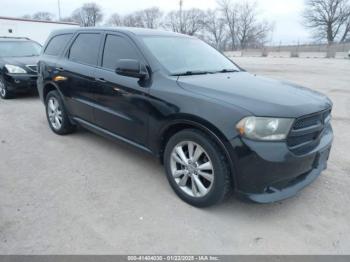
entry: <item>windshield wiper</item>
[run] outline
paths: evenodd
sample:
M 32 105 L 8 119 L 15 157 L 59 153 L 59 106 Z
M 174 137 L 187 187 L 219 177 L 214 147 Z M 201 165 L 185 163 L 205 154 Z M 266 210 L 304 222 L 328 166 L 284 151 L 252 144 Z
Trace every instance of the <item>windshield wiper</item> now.
M 237 72 L 241 72 L 239 70 L 235 69 L 224 69 L 214 72 L 217 73 L 226 73 Z
M 233 69 L 221 69 L 223 70 L 215 71 L 199 71 L 201 70 L 195 71 L 189 71 L 178 73 L 173 74 L 170 76 L 182 76 L 199 75 L 211 74 L 222 73 L 227 73 L 236 72 L 240 72 L 239 70 Z
M 187 71 L 185 72 L 178 73 L 172 74 L 170 75 L 173 76 L 185 76 L 198 75 L 202 75 L 211 73 L 213 72 L 205 71 Z

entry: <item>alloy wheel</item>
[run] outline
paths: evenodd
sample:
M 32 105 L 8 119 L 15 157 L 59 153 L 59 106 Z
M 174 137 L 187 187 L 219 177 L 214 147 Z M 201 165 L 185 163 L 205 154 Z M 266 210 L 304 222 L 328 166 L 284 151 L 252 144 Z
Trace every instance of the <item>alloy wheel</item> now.
M 55 97 L 50 97 L 48 101 L 47 109 L 49 120 L 52 126 L 55 130 L 59 130 L 62 126 L 63 119 L 62 112 L 59 102 Z
M 206 196 L 209 192 L 213 185 L 215 176 L 212 162 L 207 152 L 198 144 L 192 141 L 187 141 L 179 143 L 175 146 L 171 154 L 171 158 L 170 163 L 171 167 L 171 171 L 173 178 L 180 189 L 188 195 L 192 197 L 198 198 Z
M 7 96 L 6 95 L 6 88 L 4 83 L 2 79 L 0 79 L 0 95 L 3 97 Z

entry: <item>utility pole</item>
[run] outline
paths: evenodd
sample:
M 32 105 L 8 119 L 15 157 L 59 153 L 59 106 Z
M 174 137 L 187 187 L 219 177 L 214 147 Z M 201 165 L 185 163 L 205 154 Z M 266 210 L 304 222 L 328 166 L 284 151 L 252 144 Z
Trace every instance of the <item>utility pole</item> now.
M 179 4 L 180 6 L 179 14 L 180 16 L 180 33 L 183 33 L 183 0 L 180 0 Z
M 61 21 L 61 11 L 60 0 L 56 0 L 59 2 L 57 2 L 58 6 L 58 21 Z

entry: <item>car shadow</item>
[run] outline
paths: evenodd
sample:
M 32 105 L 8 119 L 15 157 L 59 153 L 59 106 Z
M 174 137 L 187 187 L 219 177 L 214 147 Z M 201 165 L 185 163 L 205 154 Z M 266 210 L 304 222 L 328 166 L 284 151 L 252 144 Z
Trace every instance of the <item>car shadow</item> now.
M 169 183 L 162 183 L 163 189 L 161 190 L 167 190 L 173 197 L 182 202 L 182 204 L 191 208 L 197 209 L 197 211 L 217 216 L 222 216 L 231 217 L 234 215 L 242 216 L 246 219 L 261 217 L 273 217 L 276 212 L 282 212 L 285 210 L 294 209 L 296 204 L 300 201 L 299 196 L 286 200 L 269 204 L 258 204 L 251 202 L 241 200 L 233 194 L 224 202 L 218 205 L 208 208 L 198 209 L 190 206 L 186 203 L 179 200 L 168 184 Z M 95 144 L 92 146 L 97 146 L 105 148 L 111 153 L 115 152 L 116 155 L 121 154 L 129 156 L 134 160 L 134 162 L 147 167 L 149 179 L 158 179 L 165 178 L 165 171 L 159 160 L 155 157 L 138 149 L 121 142 L 102 137 L 83 128 L 79 127 L 77 132 L 72 135 L 85 137 L 89 142 Z
M 69 136 L 81 136 L 85 137 L 89 142 L 98 144 L 98 146 L 111 150 L 117 154 L 130 155 L 130 158 L 132 158 L 138 163 L 143 162 L 147 163 L 153 169 L 158 169 L 157 171 L 161 170 L 163 167 L 160 162 L 159 159 L 152 155 L 135 147 L 121 141 L 116 140 L 109 138 L 104 137 L 100 135 L 90 131 L 82 127 L 78 126 L 76 132 L 75 132 Z M 158 171 L 153 173 L 159 173 Z
M 39 96 L 37 91 L 34 91 L 30 92 L 24 92 L 16 93 L 14 97 L 10 99 L 13 100 L 18 100 L 35 99 L 35 98 L 39 99 Z

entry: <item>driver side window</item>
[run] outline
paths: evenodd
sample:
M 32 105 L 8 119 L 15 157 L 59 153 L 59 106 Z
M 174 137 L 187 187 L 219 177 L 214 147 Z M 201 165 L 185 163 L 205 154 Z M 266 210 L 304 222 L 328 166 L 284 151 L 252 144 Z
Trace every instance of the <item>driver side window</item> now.
M 115 70 L 118 60 L 123 59 L 134 59 L 138 60 L 139 58 L 137 52 L 137 51 L 133 45 L 128 41 L 122 37 L 121 36 L 111 35 L 107 35 L 103 54 L 102 67 L 108 69 Z

